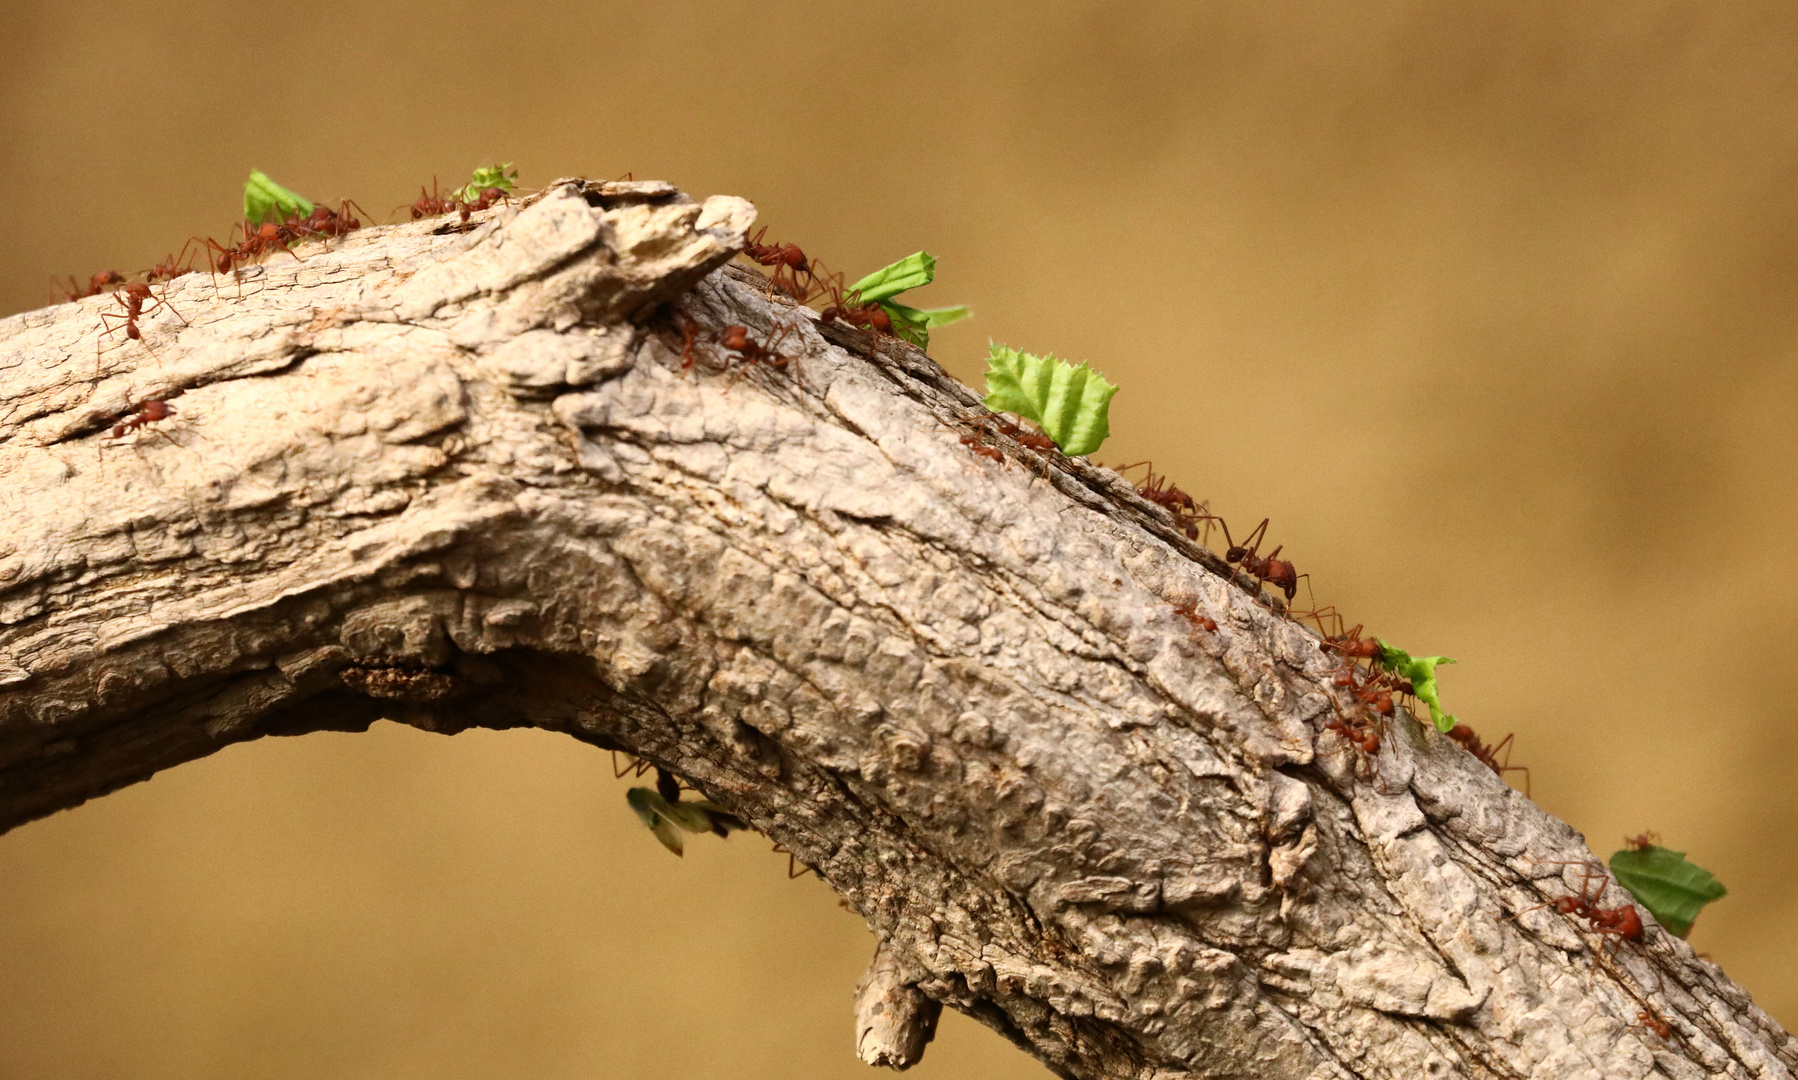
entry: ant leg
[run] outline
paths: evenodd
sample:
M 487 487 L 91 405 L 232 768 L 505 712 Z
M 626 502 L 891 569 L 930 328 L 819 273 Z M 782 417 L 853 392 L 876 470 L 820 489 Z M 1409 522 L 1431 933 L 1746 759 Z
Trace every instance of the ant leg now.
M 1299 574 L 1295 580 L 1295 593 L 1296 591 L 1296 580 L 1303 579 L 1306 585 L 1306 589 L 1311 602 L 1315 606 L 1315 596 L 1311 589 L 1311 585 L 1308 572 L 1303 574 Z M 1291 614 L 1289 610 L 1287 618 L 1291 618 Z
M 1531 797 L 1531 788 L 1530 771 L 1527 766 L 1510 764 L 1510 759 L 1515 733 L 1510 733 L 1496 745 L 1490 748 L 1489 754 L 1496 761 L 1500 750 L 1504 750 L 1504 757 L 1497 770 L 1502 780 L 1506 772 L 1517 771 L 1524 773 L 1525 778 L 1525 789 L 1526 797 Z
M 154 303 L 144 310 L 143 314 L 147 314 L 151 311 L 165 308 L 172 314 L 185 326 L 191 326 L 190 322 L 180 315 L 179 311 L 167 300 L 167 286 L 165 283 L 163 296 L 153 297 Z
M 1233 548 L 1239 547 L 1249 554 L 1258 554 L 1259 543 L 1265 541 L 1265 532 L 1271 519 L 1265 518 L 1249 535 L 1241 545 L 1232 544 Z M 1270 559 L 1277 555 L 1280 549 L 1276 548 L 1274 555 L 1269 555 Z

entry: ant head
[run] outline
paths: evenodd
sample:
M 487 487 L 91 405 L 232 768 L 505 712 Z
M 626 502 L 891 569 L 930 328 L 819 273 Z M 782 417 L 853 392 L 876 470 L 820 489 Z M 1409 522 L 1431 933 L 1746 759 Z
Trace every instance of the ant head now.
M 1247 548 L 1238 545 L 1229 547 L 1226 552 L 1225 557 L 1226 562 L 1231 563 L 1236 563 L 1241 561 L 1247 553 Z

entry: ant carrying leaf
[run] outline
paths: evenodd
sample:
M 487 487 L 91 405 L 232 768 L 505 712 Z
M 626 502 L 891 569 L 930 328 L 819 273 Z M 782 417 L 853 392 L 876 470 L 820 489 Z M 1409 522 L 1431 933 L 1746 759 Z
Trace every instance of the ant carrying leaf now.
M 252 169 L 249 179 L 245 182 L 243 198 L 244 219 L 252 225 L 260 225 L 266 221 L 279 223 L 295 217 L 307 217 L 313 213 L 315 204 L 274 181 L 260 170 Z
M 1034 423 L 1051 438 L 1064 454 L 1074 456 L 1093 453 L 1109 435 L 1108 404 L 1119 388 L 1083 362 L 1077 367 L 1050 355 L 1038 356 L 994 343 L 990 348 L 984 405 L 995 412 L 1014 412 Z
M 512 162 L 508 162 L 493 166 L 480 167 L 473 170 L 471 181 L 465 188 L 453 193 L 461 202 L 471 204 L 481 201 L 488 189 L 497 189 L 504 193 L 509 193 L 515 189 L 518 171 Z
M 1705 906 L 1727 894 L 1726 888 L 1709 872 L 1687 861 L 1684 853 L 1665 848 L 1640 837 L 1627 848 L 1614 853 L 1610 859 L 1610 870 L 1618 882 L 1669 931 L 1682 938 L 1686 937 L 1694 920 Z
M 928 348 L 929 330 L 970 317 L 971 313 L 966 305 L 935 309 L 917 309 L 892 302 L 891 298 L 905 291 L 931 283 L 934 279 L 937 260 L 927 252 L 918 251 L 864 277 L 848 289 L 846 295 L 856 298 L 858 304 L 877 304 L 891 320 L 893 333 L 921 348 Z
M 728 837 L 729 832 L 746 828 L 744 822 L 717 804 L 704 800 L 689 802 L 669 799 L 655 789 L 638 787 L 627 790 L 627 802 L 644 824 L 666 848 L 678 856 L 684 856 L 682 836 L 677 830 L 698 834 L 709 832 Z
M 1438 695 L 1435 670 L 1438 665 L 1457 663 L 1454 659 L 1441 656 L 1413 657 L 1405 651 L 1382 641 L 1378 642 L 1380 653 L 1380 664 L 1387 670 L 1411 684 L 1413 696 L 1427 704 L 1435 727 L 1441 732 L 1448 733 L 1456 724 L 1455 716 L 1443 712 Z

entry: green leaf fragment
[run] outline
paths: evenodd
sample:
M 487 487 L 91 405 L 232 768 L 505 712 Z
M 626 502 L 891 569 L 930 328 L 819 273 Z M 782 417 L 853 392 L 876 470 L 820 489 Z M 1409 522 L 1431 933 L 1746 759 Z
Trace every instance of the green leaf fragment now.
M 1076 366 L 1049 355 L 1039 356 L 994 343 L 990 347 L 984 404 L 994 412 L 1013 412 L 1035 423 L 1052 439 L 1063 453 L 1073 456 L 1093 453 L 1109 435 L 1108 410 L 1111 398 L 1119 389 L 1085 363 Z
M 1683 852 L 1652 845 L 1645 848 L 1629 848 L 1613 853 L 1609 866 L 1617 881 L 1667 929 L 1682 938 L 1686 937 L 1695 918 L 1706 905 L 1726 895 L 1728 891 L 1711 873 L 1687 861 Z
M 676 829 L 691 833 L 715 832 L 724 835 L 730 830 L 743 828 L 742 822 L 723 807 L 706 800 L 670 802 L 654 789 L 635 786 L 626 792 L 627 803 L 663 845 L 678 856 L 683 855 L 683 841 Z
M 885 300 L 907 290 L 929 284 L 934 280 L 937 259 L 925 251 L 918 251 L 874 272 L 852 285 L 850 291 L 859 295 L 863 303 L 870 303 Z
M 470 185 L 453 194 L 463 203 L 473 203 L 479 200 L 483 192 L 489 188 L 498 188 L 506 193 L 514 190 L 517 177 L 517 170 L 513 163 L 507 162 L 498 165 L 478 168 L 473 171 Z
M 918 251 L 866 276 L 850 287 L 846 295 L 858 298 L 860 303 L 877 303 L 892 321 L 895 334 L 922 349 L 928 348 L 929 330 L 968 318 L 972 314 L 965 305 L 934 309 L 916 309 L 893 302 L 891 298 L 905 291 L 931 283 L 934 279 L 937 259 L 926 251 Z
M 643 823 L 667 849 L 678 856 L 684 856 L 683 841 L 670 819 L 661 813 L 667 802 L 650 788 L 632 788 L 627 793 L 627 802 Z
M 1387 669 L 1412 684 L 1415 697 L 1428 705 L 1434 725 L 1440 732 L 1447 733 L 1456 723 L 1455 717 L 1444 712 L 1438 697 L 1435 670 L 1439 664 L 1455 664 L 1456 660 L 1441 656 L 1413 657 L 1405 651 L 1389 645 L 1383 641 L 1378 641 L 1381 652 L 1381 664 Z
M 279 222 L 295 216 L 305 217 L 313 212 L 315 204 L 276 182 L 259 170 L 253 169 L 244 186 L 243 205 L 245 220 L 258 226 L 266 221 Z
M 878 304 L 888 315 L 892 322 L 895 334 L 922 349 L 928 349 L 929 330 L 935 327 L 949 324 L 970 317 L 971 313 L 966 305 L 946 308 L 920 310 L 895 303 L 889 300 L 883 300 Z

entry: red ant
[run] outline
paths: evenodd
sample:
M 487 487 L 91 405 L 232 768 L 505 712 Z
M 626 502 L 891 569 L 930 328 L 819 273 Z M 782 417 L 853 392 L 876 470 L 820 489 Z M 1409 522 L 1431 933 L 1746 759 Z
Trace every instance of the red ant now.
M 1208 512 L 1208 503 L 1197 502 L 1165 476 L 1158 476 L 1153 470 L 1151 460 L 1122 466 L 1114 471 L 1121 473 L 1138 466 L 1149 466 L 1144 483 L 1136 488 L 1139 495 L 1165 509 L 1173 516 L 1176 526 L 1190 539 L 1196 541 L 1200 539 L 1199 525 L 1203 522 L 1207 541 L 1212 520 L 1218 520 Z
M 1008 459 L 1002 450 L 990 444 L 984 432 L 969 432 L 961 435 L 959 441 L 962 445 L 967 446 L 979 456 L 997 462 L 1002 469 L 1008 467 Z
M 184 245 L 181 258 L 171 255 L 164 262 L 156 264 L 144 273 L 146 283 L 156 283 L 169 281 L 192 272 L 191 257 L 187 257 L 188 246 Z
M 362 228 L 361 220 L 349 213 L 351 206 L 364 216 L 368 216 L 366 211 L 351 200 L 344 200 L 337 211 L 320 204 L 315 206 L 311 213 L 303 218 L 295 214 L 281 224 L 295 237 L 337 238 Z
M 1633 850 L 1644 851 L 1661 845 L 1661 838 L 1658 833 L 1651 831 L 1632 837 L 1626 837 L 1624 842 Z
M 1601 872 L 1595 873 L 1593 865 L 1580 863 L 1554 863 L 1553 865 L 1584 865 L 1585 874 L 1579 896 L 1564 897 L 1518 912 L 1512 919 L 1543 907 L 1552 907 L 1562 915 L 1573 915 L 1586 919 L 1592 932 L 1612 937 L 1615 942 L 1638 942 L 1642 940 L 1645 928 L 1639 911 L 1631 902 L 1615 908 L 1599 908 L 1596 903 L 1610 881 L 1609 876 Z M 1595 876 L 1601 883 L 1595 893 L 1590 889 Z
M 131 340 L 141 340 L 142 335 L 138 322 L 143 315 L 159 308 L 167 307 L 185 326 L 186 320 L 163 299 L 154 297 L 147 283 L 134 282 L 126 285 L 114 294 L 125 309 L 122 315 L 115 312 L 102 312 L 100 316 L 104 327 L 103 336 L 108 335 L 117 328 L 105 320 L 115 318 L 122 319 L 127 338 Z
M 1000 434 L 1010 438 L 1027 448 L 1040 452 L 1059 451 L 1058 447 L 1052 438 L 1044 433 L 1031 431 L 1001 418 L 998 421 L 998 430 Z
M 1385 715 L 1389 715 L 1389 707 L 1386 714 L 1372 715 L 1362 712 L 1350 717 L 1343 716 L 1340 711 L 1324 723 L 1324 729 L 1338 735 L 1357 756 L 1360 762 L 1365 765 L 1368 776 L 1377 780 L 1376 760 L 1380 748 Z M 1388 795 L 1396 792 L 1381 792 Z
M 1263 558 L 1257 554 L 1259 543 L 1265 539 L 1265 531 L 1270 521 L 1266 517 L 1240 546 L 1231 537 L 1226 523 L 1220 518 L 1219 523 L 1223 526 L 1229 546 L 1225 556 L 1226 563 L 1241 564 L 1242 569 L 1255 578 L 1280 588 L 1289 602 L 1295 597 L 1298 578 L 1309 575 L 1298 575 L 1292 562 L 1276 558 L 1284 546 L 1277 546 L 1271 554 Z
M 749 337 L 747 327 L 735 325 L 725 327 L 719 342 L 722 347 L 739 355 L 746 362 L 739 370 L 738 377 L 752 365 L 759 363 L 765 363 L 778 368 L 785 368 L 791 359 L 777 353 L 778 345 L 791 330 L 791 326 L 783 326 L 780 332 L 771 338 L 766 346 L 759 344 Z
M 1448 733 L 1448 737 L 1458 743 L 1478 760 L 1489 767 L 1502 780 L 1506 772 L 1519 771 L 1525 774 L 1526 797 L 1530 795 L 1530 771 L 1527 766 L 1514 766 L 1509 764 L 1510 751 L 1514 740 L 1514 733 L 1509 734 L 1497 744 L 1487 747 L 1470 727 L 1464 724 L 1455 724 Z M 1505 754 L 1501 762 L 1499 754 L 1502 750 Z
M 52 278 L 53 290 L 61 292 L 67 302 L 98 295 L 108 287 L 122 285 L 127 279 L 117 271 L 109 270 L 96 273 L 91 276 L 89 285 L 85 288 L 80 287 L 73 276 L 69 277 L 67 287 Z
M 826 321 L 834 318 L 856 327 L 868 329 L 886 336 L 895 336 L 891 319 L 887 312 L 876 303 L 862 304 L 859 292 L 844 293 L 840 274 L 829 288 L 833 302 L 822 310 L 820 318 Z
M 693 347 L 697 339 L 698 333 L 698 324 L 687 322 L 682 325 L 683 336 L 682 351 L 682 369 L 683 373 L 691 369 L 697 360 Z
M 1216 632 L 1217 624 L 1213 618 L 1197 613 L 1198 597 L 1189 595 L 1183 597 L 1173 604 L 1174 611 L 1193 625 L 1195 629 L 1202 629 L 1209 632 Z
M 234 272 L 234 268 L 251 261 L 272 250 L 285 250 L 297 260 L 299 256 L 292 251 L 290 245 L 302 237 L 287 223 L 265 222 L 253 230 L 247 221 L 238 226 L 243 239 L 238 245 L 228 248 L 209 238 L 203 241 L 207 248 L 219 254 L 214 264 L 217 273 Z
M 1664 1040 L 1669 1038 L 1672 1030 L 1671 1025 L 1650 1011 L 1646 1009 L 1638 1013 L 1636 1026 L 1641 1026 L 1653 1031 L 1657 1036 Z
M 1375 755 L 1379 751 L 1380 737 L 1377 722 L 1365 718 L 1345 720 L 1338 716 L 1326 721 L 1324 726 L 1326 730 L 1334 731 L 1347 742 L 1368 757 Z
M 156 422 L 167 419 L 177 412 L 173 406 L 162 400 L 152 400 L 143 402 L 119 419 L 111 431 L 110 437 L 116 439 Z
M 777 244 L 769 245 L 760 243 L 768 228 L 764 225 L 755 235 L 746 239 L 743 252 L 745 256 L 760 265 L 775 268 L 771 283 L 778 289 L 802 303 L 808 300 L 816 283 L 813 268 L 800 247 L 795 244 Z M 806 275 L 807 285 L 802 287 L 798 281 L 801 274 Z
M 426 217 L 438 216 L 458 209 L 461 204 L 458 199 L 440 194 L 437 178 L 434 176 L 431 193 L 427 195 L 421 185 L 421 197 L 410 206 L 412 220 L 416 221 Z
M 1363 628 L 1363 624 L 1357 624 L 1351 631 L 1341 632 L 1341 617 L 1336 615 L 1338 635 L 1327 635 L 1319 647 L 1326 651 L 1334 651 L 1351 663 L 1358 660 L 1378 661 L 1383 654 L 1378 640 L 1374 637 L 1360 638 L 1360 632 Z M 1324 628 L 1320 621 L 1320 631 Z
M 508 198 L 507 190 L 497 187 L 488 187 L 482 191 L 479 197 L 473 203 L 457 201 L 456 205 L 462 225 L 466 226 L 472 213 L 485 210 Z

